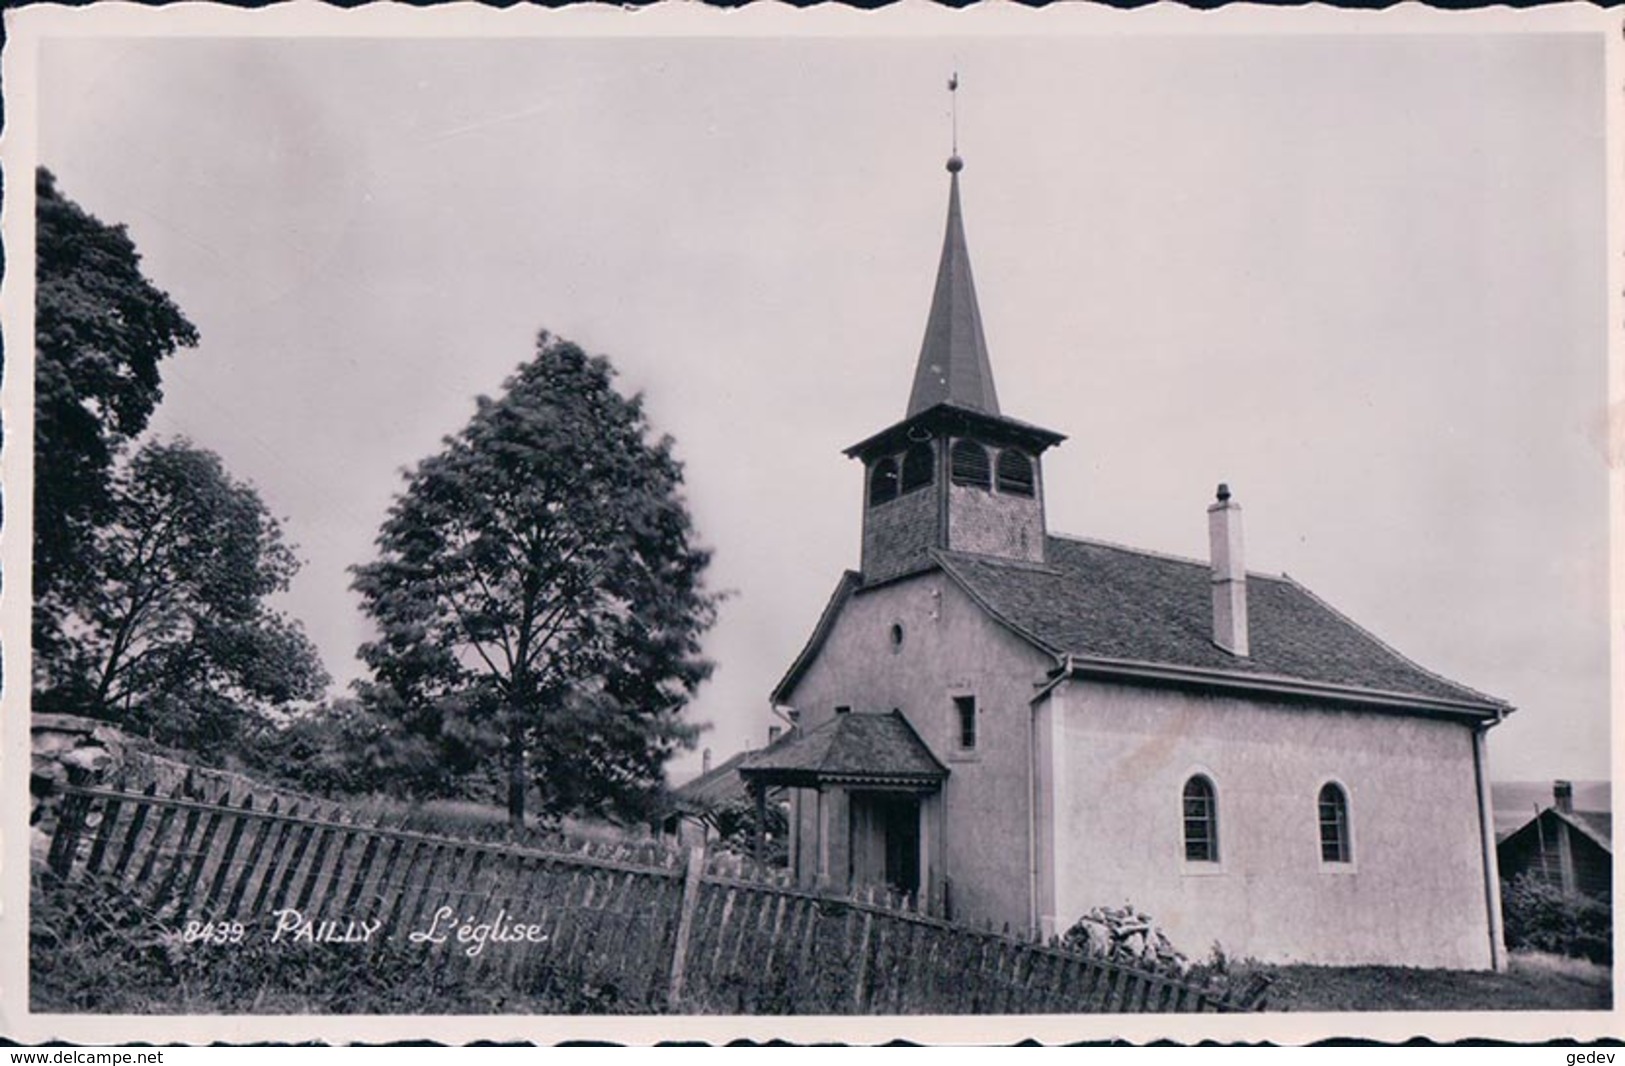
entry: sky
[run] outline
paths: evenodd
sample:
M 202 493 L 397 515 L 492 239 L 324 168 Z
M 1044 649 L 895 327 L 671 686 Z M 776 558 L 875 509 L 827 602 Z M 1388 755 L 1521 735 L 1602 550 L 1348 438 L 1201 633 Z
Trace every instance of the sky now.
M 1606 250 L 1602 45 L 1598 34 L 1376 34 L 1245 34 L 515 36 L 440 38 L 53 37 L 39 51 L 38 154 L 65 194 L 105 221 L 127 223 L 149 274 L 198 326 L 202 344 L 167 361 L 154 435 L 188 435 L 257 487 L 306 562 L 281 606 L 303 623 L 340 687 L 362 674 L 353 652 L 370 634 L 349 587 L 408 468 L 439 448 L 531 353 L 543 328 L 608 356 L 686 465 L 686 495 L 726 603 L 705 647 L 718 668 L 689 711 L 718 759 L 766 739 L 769 691 L 800 648 L 842 571 L 858 564 L 862 472 L 840 450 L 903 417 L 928 306 L 946 210 L 950 72 L 957 69 L 964 222 L 1003 412 L 1068 434 L 1044 464 L 1050 529 L 1201 559 L 1214 483 L 1228 481 L 1245 510 L 1248 567 L 1290 575 L 1423 666 L 1518 706 L 1489 742 L 1496 779 L 1606 778 L 1609 764 Z M 672 764 L 674 779 L 695 772 L 698 750 Z

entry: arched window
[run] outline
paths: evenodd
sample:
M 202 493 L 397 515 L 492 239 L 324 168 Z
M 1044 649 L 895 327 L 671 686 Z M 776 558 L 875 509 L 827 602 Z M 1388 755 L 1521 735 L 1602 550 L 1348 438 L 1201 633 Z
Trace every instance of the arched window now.
M 1183 790 L 1183 828 L 1186 862 L 1219 862 L 1217 806 L 1215 792 L 1212 782 L 1206 776 L 1196 775 L 1188 779 Z
M 962 440 L 955 443 L 951 450 L 951 476 L 953 484 L 982 488 L 991 488 L 991 474 L 989 457 L 986 448 L 974 441 Z
M 997 488 L 1000 493 L 1030 497 L 1035 495 L 1035 485 L 1032 462 L 1024 453 L 1014 448 L 1000 451 L 997 466 Z
M 1321 854 L 1322 861 L 1328 863 L 1347 863 L 1352 861 L 1352 853 L 1347 798 L 1342 788 L 1335 783 L 1327 782 L 1319 791 L 1318 808 Z
M 931 484 L 934 479 L 934 455 L 930 445 L 921 441 L 910 445 L 904 456 L 902 467 L 901 491 L 905 493 Z
M 877 462 L 871 471 L 869 484 L 868 503 L 872 507 L 895 498 L 898 494 L 898 474 L 895 460 L 887 458 Z

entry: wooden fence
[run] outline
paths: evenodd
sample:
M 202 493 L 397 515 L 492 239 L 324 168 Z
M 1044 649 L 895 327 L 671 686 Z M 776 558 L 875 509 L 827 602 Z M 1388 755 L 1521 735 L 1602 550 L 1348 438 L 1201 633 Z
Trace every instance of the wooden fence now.
M 170 928 L 207 935 L 243 935 L 284 943 L 337 942 L 359 951 L 422 950 L 436 980 L 478 980 L 532 995 L 562 988 L 589 988 L 618 1009 L 699 1013 L 934 1013 L 1227 1012 L 1262 1008 L 1263 986 L 1230 997 L 1176 979 L 992 931 L 944 922 L 915 912 L 907 900 L 831 897 L 790 886 L 785 875 L 750 872 L 734 856 L 672 851 L 659 845 L 511 844 L 436 836 L 350 822 L 340 809 L 257 807 L 253 796 L 214 800 L 70 784 L 62 791 L 46 863 L 49 881 L 102 883 Z

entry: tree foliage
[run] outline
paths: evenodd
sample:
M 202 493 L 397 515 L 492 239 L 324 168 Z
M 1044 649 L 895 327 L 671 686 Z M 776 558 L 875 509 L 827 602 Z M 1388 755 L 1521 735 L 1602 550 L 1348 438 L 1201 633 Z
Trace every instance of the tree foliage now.
M 389 711 L 404 732 L 434 739 L 443 751 L 446 773 L 462 778 L 498 764 L 505 782 L 510 818 L 521 822 L 533 782 L 544 812 L 631 813 L 650 801 L 660 785 L 663 762 L 697 734 L 678 714 L 711 669 L 699 641 L 715 618 L 716 598 L 702 587 L 710 553 L 696 545 L 669 436 L 652 441 L 640 397 L 625 398 L 615 389 L 610 362 L 543 332 L 535 358 L 508 380 L 500 399 L 481 398 L 469 425 L 411 472 L 378 537 L 378 559 L 354 570 L 354 585 L 380 634 L 360 651 L 375 676 L 367 701 Z
M 229 744 L 266 711 L 318 696 L 328 682 L 313 647 L 296 624 L 267 605 L 266 597 L 286 589 L 299 564 L 276 522 L 252 487 L 232 480 L 214 453 L 177 440 L 147 444 L 113 470 L 103 522 L 90 531 L 79 553 L 98 590 L 64 615 L 62 653 L 43 662 L 36 707 L 90 714 L 171 743 L 200 748 Z
M 114 461 L 122 446 L 141 433 L 161 396 L 159 364 L 179 347 L 195 345 L 198 334 L 171 299 L 142 275 L 139 255 L 123 226 L 103 223 L 60 194 L 49 171 L 42 168 L 36 174 L 36 299 L 34 557 L 34 639 L 36 656 L 48 660 L 59 654 L 64 621 L 96 579 L 89 567 L 87 544 L 96 525 L 109 514 Z

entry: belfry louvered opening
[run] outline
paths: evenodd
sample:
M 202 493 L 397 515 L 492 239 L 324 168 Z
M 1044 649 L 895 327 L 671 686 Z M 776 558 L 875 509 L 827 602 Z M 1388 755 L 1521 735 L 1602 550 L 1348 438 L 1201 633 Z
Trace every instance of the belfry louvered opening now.
M 985 489 L 991 487 L 991 472 L 989 454 L 985 447 L 973 441 L 963 440 L 954 443 L 951 452 L 951 479 L 954 484 Z
M 1000 493 L 1030 497 L 1035 495 L 1035 481 L 1032 461 L 1022 452 L 1016 449 L 1006 448 L 1000 452 L 997 464 L 997 488 Z

